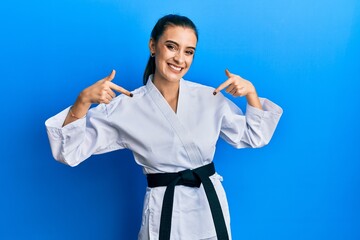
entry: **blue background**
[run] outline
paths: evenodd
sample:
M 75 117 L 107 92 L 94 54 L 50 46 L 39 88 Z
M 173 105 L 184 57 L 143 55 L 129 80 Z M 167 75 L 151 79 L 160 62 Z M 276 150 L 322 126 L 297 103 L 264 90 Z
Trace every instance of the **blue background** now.
M 74 169 L 61 164 L 52 159 L 44 124 L 46 119 L 72 104 L 80 91 L 110 73 L 111 69 L 118 70 L 114 82 L 132 90 L 142 85 L 142 75 L 149 53 L 147 46 L 151 29 L 158 18 L 169 13 L 178 13 L 190 17 L 198 26 L 200 35 L 195 61 L 186 79 L 216 87 L 226 79 L 224 72 L 225 68 L 253 82 L 261 96 L 267 97 L 283 107 L 284 114 L 270 144 L 264 148 L 236 150 L 219 140 L 215 161 L 218 171 L 223 175 L 230 205 L 234 240 L 301 239 L 360 239 L 360 151 L 358 145 L 359 132 L 360 38 L 360 3 L 354 0 L 311 0 L 197 1 L 127 1 L 105 0 L 12 1 L 2 0 L 0 4 L 0 47 L 1 109 L 0 226 L 0 239 L 136 239 L 140 224 L 143 197 L 146 183 L 140 168 L 135 164 L 131 153 L 125 150 L 92 157 Z M 229 97 L 240 106 L 244 107 L 245 99 Z

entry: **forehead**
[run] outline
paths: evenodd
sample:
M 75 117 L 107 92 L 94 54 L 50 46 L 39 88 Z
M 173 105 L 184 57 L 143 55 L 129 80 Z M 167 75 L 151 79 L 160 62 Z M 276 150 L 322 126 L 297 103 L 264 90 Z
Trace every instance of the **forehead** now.
M 195 47 L 197 43 L 197 39 L 195 33 L 193 29 L 187 27 L 175 26 L 168 26 L 161 37 L 160 36 L 159 41 L 165 41 L 170 40 L 175 42 L 179 44 L 180 45 L 184 45 L 187 47 Z

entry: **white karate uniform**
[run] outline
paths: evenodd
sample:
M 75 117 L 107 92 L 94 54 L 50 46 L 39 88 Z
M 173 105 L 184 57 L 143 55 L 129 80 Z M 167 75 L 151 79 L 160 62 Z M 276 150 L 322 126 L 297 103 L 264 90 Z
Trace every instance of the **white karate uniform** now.
M 176 114 L 152 82 L 152 75 L 146 85 L 134 90 L 132 98 L 124 95 L 119 95 L 108 104 L 101 104 L 89 110 L 86 117 L 61 127 L 68 113 L 69 108 L 50 118 L 45 122 L 53 155 L 55 159 L 71 166 L 77 165 L 92 155 L 126 148 L 132 150 L 136 162 L 143 167 L 143 173 L 161 173 L 176 172 L 188 169 L 193 169 L 212 162 L 215 150 L 215 146 L 219 136 L 236 148 L 253 147 L 261 147 L 269 142 L 282 113 L 282 109 L 267 99 L 261 99 L 263 111 L 247 105 L 245 116 L 237 106 L 221 94 L 213 95 L 213 88 L 181 79 L 177 110 Z M 171 233 L 171 240 L 184 240 L 217 239 L 211 213 L 203 187 L 197 188 L 182 186 L 176 186 L 174 198 Z M 161 210 L 165 187 L 147 188 L 144 204 L 142 222 L 138 240 L 158 239 Z M 226 196 L 221 183 L 222 177 L 216 173 L 210 177 L 218 195 L 230 237 L 230 216 Z

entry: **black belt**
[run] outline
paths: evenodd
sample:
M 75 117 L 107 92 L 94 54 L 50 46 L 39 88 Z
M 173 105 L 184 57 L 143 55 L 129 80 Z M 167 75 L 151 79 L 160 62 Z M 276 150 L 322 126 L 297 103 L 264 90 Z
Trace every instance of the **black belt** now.
M 170 240 L 171 226 L 174 192 L 176 185 L 184 185 L 190 187 L 200 187 L 202 182 L 209 204 L 218 240 L 228 240 L 229 238 L 221 206 L 214 187 L 209 177 L 215 173 L 214 163 L 211 163 L 192 170 L 189 169 L 175 173 L 169 173 L 147 174 L 148 187 L 152 188 L 162 186 L 167 186 L 164 196 L 161 215 L 159 235 L 159 240 Z

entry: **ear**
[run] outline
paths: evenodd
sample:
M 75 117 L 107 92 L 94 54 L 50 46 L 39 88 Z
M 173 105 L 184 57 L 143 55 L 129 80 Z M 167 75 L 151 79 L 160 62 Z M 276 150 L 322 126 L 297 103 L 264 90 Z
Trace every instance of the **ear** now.
M 156 43 L 155 45 L 155 42 L 153 38 L 150 38 L 149 43 L 149 47 L 150 53 L 155 53 L 156 48 L 155 47 Z

